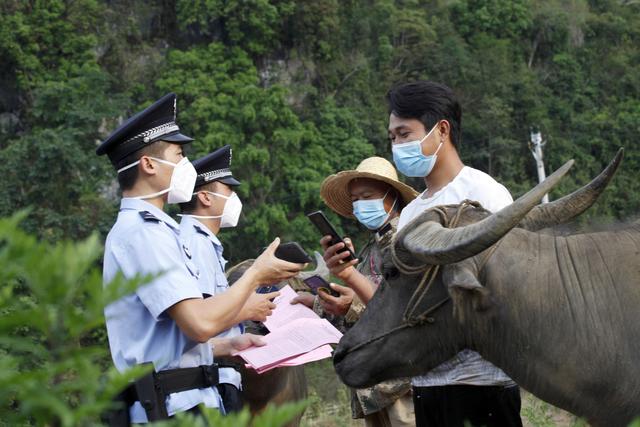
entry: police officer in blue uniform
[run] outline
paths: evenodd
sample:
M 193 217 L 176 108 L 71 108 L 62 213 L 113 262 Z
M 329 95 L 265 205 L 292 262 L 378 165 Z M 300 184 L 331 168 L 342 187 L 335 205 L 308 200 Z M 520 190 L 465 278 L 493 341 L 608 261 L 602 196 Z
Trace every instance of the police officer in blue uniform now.
M 107 155 L 117 171 L 122 197 L 118 218 L 108 235 L 105 245 L 103 278 L 106 287 L 119 272 L 129 279 L 137 275 L 152 274 L 158 277 L 138 288 L 134 292 L 112 303 L 104 310 L 111 354 L 115 365 L 121 372 L 140 364 L 153 364 L 153 374 L 143 377 L 123 392 L 123 398 L 129 405 L 129 421 L 139 423 L 163 419 L 201 404 L 213 408 L 222 406 L 217 388 L 218 370 L 214 362 L 212 349 L 208 341 L 232 325 L 239 308 L 226 306 L 223 300 L 212 298 L 204 299 L 198 283 L 199 270 L 192 261 L 191 251 L 179 238 L 179 225 L 163 211 L 164 204 L 185 202 L 191 199 L 197 174 L 192 164 L 184 157 L 182 147 L 193 139 L 182 134 L 176 122 L 176 95 L 170 93 L 126 121 L 97 148 L 97 155 Z M 259 284 L 277 282 L 294 276 L 305 266 L 280 260 L 273 254 L 280 240 L 276 238 L 234 288 L 246 300 Z
M 223 256 L 223 247 L 217 236 L 221 228 L 236 227 L 243 205 L 233 189 L 241 183 L 234 178 L 230 168 L 232 156 L 231 146 L 227 145 L 193 162 L 197 175 L 193 197 L 189 202 L 180 204 L 181 212 L 180 232 L 181 240 L 192 252 L 192 260 L 200 272 L 198 280 L 203 295 L 210 295 L 218 298 L 222 296 L 227 297 L 230 289 L 224 272 L 226 261 Z M 247 301 L 236 299 L 236 305 L 242 307 L 236 320 L 238 323 L 225 331 L 212 340 L 215 356 L 225 356 L 229 347 L 235 350 L 245 348 L 259 340 L 257 336 L 243 333 L 242 322 L 246 320 L 264 321 L 275 305 L 270 301 L 280 293 L 274 292 L 266 294 L 252 293 Z M 223 401 L 225 412 L 234 412 L 240 410 L 242 406 L 240 373 L 231 367 L 220 368 L 218 389 Z

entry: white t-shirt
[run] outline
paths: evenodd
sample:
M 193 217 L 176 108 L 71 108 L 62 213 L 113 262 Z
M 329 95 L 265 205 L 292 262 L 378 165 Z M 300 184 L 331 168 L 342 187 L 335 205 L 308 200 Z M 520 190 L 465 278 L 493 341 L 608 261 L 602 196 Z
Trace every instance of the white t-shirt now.
M 427 209 L 435 206 L 459 203 L 466 199 L 477 201 L 487 210 L 495 212 L 512 203 L 513 199 L 507 189 L 487 174 L 478 170 L 465 166 L 452 181 L 429 198 L 423 198 L 424 192 L 411 202 L 402 210 L 398 226 L 399 230 L 421 213 Z M 514 385 L 513 381 L 501 370 L 482 358 L 478 353 L 471 350 L 465 349 L 448 361 L 440 365 L 423 376 L 415 377 L 411 380 L 413 385 L 419 387 L 466 384 L 479 386 L 500 385 Z
M 465 166 L 452 181 L 429 198 L 423 198 L 424 192 L 411 202 L 402 210 L 398 226 L 398 231 L 419 214 L 429 208 L 440 205 L 457 204 L 466 199 L 473 200 L 481 203 L 484 208 L 492 212 L 498 211 L 513 202 L 512 197 L 507 189 L 487 174 L 474 168 Z

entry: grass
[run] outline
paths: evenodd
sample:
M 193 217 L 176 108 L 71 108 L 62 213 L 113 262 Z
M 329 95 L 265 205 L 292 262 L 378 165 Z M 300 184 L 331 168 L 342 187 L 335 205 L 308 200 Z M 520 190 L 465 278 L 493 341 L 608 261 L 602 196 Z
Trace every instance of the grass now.
M 310 403 L 301 421 L 301 427 L 340 427 L 363 426 L 362 420 L 355 420 L 351 419 L 350 392 L 347 386 L 341 383 L 334 371 L 331 359 L 327 359 L 315 363 L 307 364 L 304 369 L 307 376 Z
M 337 377 L 330 359 L 306 365 L 305 370 L 308 379 L 310 404 L 302 418 L 301 427 L 342 427 L 363 426 L 363 420 L 355 420 L 351 419 L 350 396 L 349 390 Z M 524 427 L 588 427 L 587 423 L 580 419 L 545 402 L 540 400 L 523 390 L 521 415 Z M 639 423 L 633 427 L 640 427 Z

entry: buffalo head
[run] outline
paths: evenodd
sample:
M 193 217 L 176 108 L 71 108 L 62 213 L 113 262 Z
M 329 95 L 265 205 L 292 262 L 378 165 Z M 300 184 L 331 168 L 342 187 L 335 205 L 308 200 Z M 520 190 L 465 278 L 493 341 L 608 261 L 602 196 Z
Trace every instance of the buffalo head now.
M 395 237 L 391 248 L 386 252 L 383 269 L 386 284 L 378 289 L 358 323 L 344 335 L 334 354 L 334 365 L 341 379 L 349 386 L 361 388 L 392 378 L 416 376 L 427 372 L 452 357 L 464 348 L 477 349 L 474 332 L 481 328 L 491 334 L 493 322 L 500 321 L 499 314 L 503 307 L 492 304 L 492 289 L 483 285 L 489 281 L 485 265 L 489 259 L 495 260 L 510 248 L 500 248 L 500 241 L 509 233 L 517 241 L 517 229 L 536 231 L 568 221 L 583 212 L 592 205 L 613 176 L 622 158 L 622 148 L 608 167 L 589 184 L 569 195 L 545 205 L 538 205 L 541 198 L 555 186 L 572 166 L 573 161 L 569 161 L 536 187 L 499 212 L 491 213 L 474 203 L 438 207 L 425 211 L 402 229 Z M 474 328 L 469 327 L 469 321 L 474 322 Z M 424 274 L 430 271 L 434 278 Z

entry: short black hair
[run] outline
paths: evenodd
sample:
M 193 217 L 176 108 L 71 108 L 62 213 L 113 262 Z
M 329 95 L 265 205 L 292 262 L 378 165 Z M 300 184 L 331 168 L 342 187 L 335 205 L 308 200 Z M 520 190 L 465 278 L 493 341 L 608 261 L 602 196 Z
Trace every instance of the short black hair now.
M 163 158 L 163 154 L 170 143 L 160 140 L 158 140 L 126 156 L 115 164 L 116 170 L 138 161 L 143 156 L 149 156 Z M 117 176 L 119 185 L 121 190 L 124 191 L 131 189 L 135 184 L 139 176 L 138 167 L 134 166 L 121 172 Z
M 191 213 L 195 211 L 198 206 L 198 199 L 196 193 L 204 190 L 213 192 L 215 190 L 214 185 L 217 181 L 212 181 L 198 187 L 194 188 L 192 197 L 190 201 L 179 204 L 180 212 L 184 214 L 187 213 Z
M 408 119 L 416 119 L 422 122 L 427 132 L 440 120 L 444 119 L 449 122 L 451 131 L 451 142 L 457 150 L 461 140 L 461 107 L 453 91 L 446 85 L 430 81 L 417 81 L 396 86 L 387 92 L 387 99 L 389 107 L 389 112 L 401 118 Z

